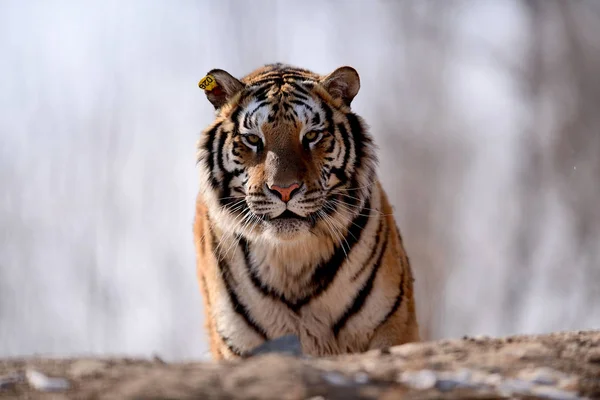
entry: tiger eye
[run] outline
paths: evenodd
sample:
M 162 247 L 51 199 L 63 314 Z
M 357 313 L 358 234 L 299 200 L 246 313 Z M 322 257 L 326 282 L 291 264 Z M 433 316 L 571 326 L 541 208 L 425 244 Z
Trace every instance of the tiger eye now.
M 305 134 L 304 138 L 309 141 L 311 141 L 317 138 L 317 133 L 313 131 L 314 132 L 309 132 Z
M 260 143 L 261 141 L 260 137 L 256 135 L 252 134 L 245 136 L 246 140 L 251 144 L 255 145 Z

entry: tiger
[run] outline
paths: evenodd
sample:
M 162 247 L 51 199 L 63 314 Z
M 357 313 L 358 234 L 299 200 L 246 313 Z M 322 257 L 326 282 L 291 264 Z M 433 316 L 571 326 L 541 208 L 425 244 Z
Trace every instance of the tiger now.
M 294 335 L 299 339 L 303 355 L 316 357 L 365 352 L 420 340 L 413 291 L 413 273 L 387 196 L 377 176 L 377 147 L 363 119 L 352 111 L 351 104 L 360 89 L 360 77 L 353 67 L 343 66 L 325 76 L 303 68 L 278 63 L 264 65 L 239 80 L 222 69 L 211 69 L 199 85 L 214 108 L 215 118 L 201 134 L 196 148 L 200 183 L 195 205 L 194 236 L 198 282 L 203 303 L 211 357 L 216 360 L 229 360 L 247 357 L 257 347 L 287 335 Z

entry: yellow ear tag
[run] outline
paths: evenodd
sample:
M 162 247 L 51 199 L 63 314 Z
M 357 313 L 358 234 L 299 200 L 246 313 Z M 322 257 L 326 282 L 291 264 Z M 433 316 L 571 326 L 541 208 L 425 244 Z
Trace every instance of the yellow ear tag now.
M 212 76 L 211 75 L 207 75 L 200 80 L 198 84 L 199 88 L 208 91 L 212 91 L 217 85 L 216 79 Z

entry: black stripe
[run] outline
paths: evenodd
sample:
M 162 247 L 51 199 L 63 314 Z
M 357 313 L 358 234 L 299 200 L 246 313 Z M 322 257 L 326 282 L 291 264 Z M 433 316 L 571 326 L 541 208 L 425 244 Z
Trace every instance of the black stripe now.
M 250 119 L 253 118 L 256 112 L 266 106 L 270 105 L 270 103 L 268 100 L 264 100 L 257 104 L 257 105 L 248 115 Z M 256 123 L 255 121 L 251 121 L 252 125 L 255 125 Z
M 346 173 L 347 166 L 350 155 L 351 149 L 351 142 L 350 137 L 346 128 L 341 122 L 337 124 L 338 131 L 339 131 L 343 141 L 345 149 L 344 148 L 344 153 L 342 165 L 340 168 L 344 173 L 345 181 L 347 180 Z
M 245 352 L 239 349 L 233 344 L 232 340 L 217 329 L 216 328 L 217 333 L 226 346 L 230 352 L 239 357 L 245 357 Z
M 235 157 L 239 157 L 240 155 L 239 149 L 242 148 L 243 145 L 237 141 L 234 141 L 232 145 L 232 153 Z M 240 165 L 242 165 L 238 160 L 234 159 L 232 161 L 237 164 Z
M 331 154 L 335 148 L 336 142 L 335 137 L 331 136 L 330 137 L 330 144 L 328 148 L 325 151 L 326 154 Z M 332 161 L 335 159 L 330 157 L 328 160 L 328 161 Z M 326 158 L 327 160 L 327 157 Z
M 268 79 L 278 78 L 287 79 L 285 78 L 296 79 L 309 80 L 314 79 L 309 75 L 303 74 L 303 71 L 297 70 L 284 70 L 278 69 L 280 70 L 274 70 L 268 71 L 258 76 L 253 79 L 252 83 L 257 82 L 261 80 Z
M 231 302 L 234 312 L 240 316 L 246 323 L 250 327 L 265 340 L 267 340 L 268 336 L 265 330 L 254 321 L 249 310 L 239 299 L 231 281 L 233 277 L 228 263 L 222 258 L 217 250 L 217 243 L 216 236 L 211 232 L 213 240 L 213 253 L 218 262 L 218 266 L 222 276 L 226 291 Z
M 337 127 L 340 134 L 344 143 L 344 153 L 342 165 L 337 171 L 335 171 L 337 178 L 341 181 L 338 183 L 342 184 L 346 183 L 350 178 L 347 174 L 348 163 L 350 156 L 351 150 L 351 146 L 352 142 L 354 142 L 355 151 L 357 147 L 356 142 L 351 140 L 351 137 L 343 123 L 338 123 Z M 344 201 L 351 206 L 355 206 L 357 204 L 358 200 L 354 198 L 355 196 L 344 195 Z M 353 174 L 354 176 L 351 181 L 350 188 L 351 189 L 358 187 L 358 184 L 356 178 L 357 174 Z M 358 170 L 354 169 L 352 170 L 355 172 Z M 351 136 L 354 138 L 354 135 Z
M 206 157 L 206 166 L 211 176 L 210 184 L 215 191 L 218 187 L 219 183 L 214 174 L 214 151 L 213 147 L 217 132 L 220 127 L 222 123 L 217 123 L 211 130 L 207 132 L 208 138 L 204 146 L 204 150 L 208 153 L 208 157 Z
M 222 190 L 220 196 L 219 195 L 220 200 L 226 199 L 230 197 L 231 193 L 231 189 L 230 184 L 233 178 L 239 176 L 244 173 L 244 169 L 237 168 L 232 171 L 223 171 L 221 179 Z M 231 161 L 237 165 L 242 165 L 242 164 L 234 160 Z
M 299 83 L 295 82 L 288 82 L 295 90 L 304 95 L 308 97 L 312 97 L 309 91 L 305 88 Z
M 352 168 L 350 188 L 359 188 L 358 178 L 359 174 L 357 173 L 362 167 L 367 158 L 366 148 L 372 145 L 373 142 L 371 137 L 366 134 L 359 117 L 352 113 L 347 113 L 346 115 L 350 128 L 350 132 L 354 141 L 355 153 L 355 157 Z M 367 179 L 372 180 L 375 171 L 373 170 L 367 172 Z M 355 203 L 355 199 L 347 198 L 347 203 Z M 375 163 L 377 162 L 377 157 L 372 156 Z
M 330 175 L 335 175 L 338 179 L 338 181 L 340 181 L 333 186 L 328 190 L 331 192 L 335 189 L 345 184 L 347 180 L 347 178 L 342 169 L 336 167 L 332 167 Z M 351 198 L 345 195 L 343 196 L 348 197 L 348 199 L 352 200 Z
M 313 203 L 316 199 L 320 198 L 321 196 L 319 193 L 318 195 L 307 198 L 305 195 L 305 198 L 303 200 L 299 200 L 298 203 L 301 204 Z
M 217 145 L 217 164 L 219 168 L 219 170 L 223 173 L 225 173 L 224 160 L 224 154 L 223 150 L 228 134 L 227 132 L 221 131 L 220 134 L 219 141 Z
M 378 324 L 376 330 L 381 326 L 386 323 L 388 319 L 392 317 L 401 305 L 404 298 L 404 285 L 406 273 L 410 267 L 410 263 L 407 258 L 407 263 L 402 263 L 403 268 L 402 269 L 400 283 L 399 292 L 391 308 L 384 317 Z M 396 224 L 396 229 L 398 232 L 398 228 Z
M 272 205 L 273 203 L 272 201 L 268 201 L 262 200 L 264 201 L 252 201 L 253 205 L 260 206 L 268 205 Z
M 226 207 L 234 199 L 231 199 L 231 190 L 230 185 L 232 178 L 233 180 L 233 175 L 229 173 L 224 173 L 221 179 L 222 188 L 220 197 L 219 198 L 219 202 L 222 207 Z
M 325 121 L 328 129 L 333 132 L 333 131 L 335 127 L 333 119 L 333 112 L 331 108 L 326 102 L 322 100 L 321 103 L 321 107 L 323 110 L 325 114 Z
M 302 75 L 293 73 L 287 73 L 275 72 L 273 73 L 268 73 L 254 79 L 250 84 L 255 85 L 260 84 L 268 82 L 276 82 L 277 85 L 280 86 L 284 83 L 290 83 L 294 82 L 311 80 L 314 79 L 309 76 Z
M 294 99 L 290 100 L 290 103 L 302 106 L 308 110 L 309 112 L 313 112 L 313 108 L 309 105 L 304 102 L 304 100 L 297 99 Z M 317 113 L 316 115 L 318 115 Z
M 282 75 L 285 80 L 296 81 L 300 80 L 301 81 L 313 80 L 314 78 L 313 77 L 297 73 L 287 73 L 287 72 Z
M 306 191 L 304 195 L 305 197 L 305 198 L 310 195 L 315 193 L 319 193 L 322 192 L 322 189 L 318 188 L 314 189 L 311 189 Z
M 267 71 L 257 76 L 253 77 L 253 79 L 252 83 L 255 84 L 256 82 L 260 82 L 262 80 L 276 78 L 281 76 L 281 74 L 278 70 L 272 69 L 274 70 Z
M 360 312 L 372 290 L 377 273 L 380 268 L 387 246 L 389 236 L 386 232 L 385 239 L 382 245 L 380 253 L 368 279 L 358 293 L 353 302 L 346 310 L 337 322 L 333 325 L 332 330 L 336 339 L 339 334 L 350 318 Z
M 279 104 L 276 103 L 271 106 L 271 109 L 268 115 L 268 122 L 272 122 L 274 121 L 279 110 Z
M 243 124 L 244 128 L 248 129 L 248 130 L 252 129 L 252 124 L 250 118 L 252 114 L 251 113 L 247 113 L 244 115 Z
M 264 193 L 260 192 L 250 192 L 246 195 L 251 196 L 255 196 L 261 198 L 265 198 L 267 197 Z
M 309 101 L 309 97 L 306 96 L 298 91 L 295 91 L 293 94 L 293 95 L 296 99 L 297 100 L 305 101 Z M 312 112 L 312 109 L 311 110 Z
M 285 83 L 283 78 L 280 76 L 274 76 L 272 77 L 262 78 L 252 82 L 252 85 L 264 85 L 275 86 L 280 87 Z
M 340 182 L 333 187 L 341 186 L 346 183 L 348 179 L 344 171 L 346 166 L 348 154 L 346 154 L 344 158 L 343 164 L 341 168 L 333 167 L 331 170 L 331 174 L 333 174 L 337 177 Z M 325 102 L 321 100 L 321 105 L 325 113 L 325 121 L 328 129 L 332 131 L 335 126 L 333 120 L 333 112 L 330 106 Z M 339 131 L 345 144 L 345 149 L 346 153 L 349 153 L 350 149 L 349 138 L 345 135 L 343 133 L 348 131 L 343 127 L 343 131 Z M 330 152 L 328 148 L 328 154 L 333 150 L 337 141 L 335 137 L 332 137 L 332 144 Z M 338 150 L 341 151 L 341 146 L 338 146 Z M 338 124 L 338 128 L 340 126 L 344 126 L 342 124 Z M 335 158 L 339 157 L 336 154 Z M 333 188 L 328 189 L 331 191 Z
M 334 280 L 340 268 L 346 260 L 346 254 L 350 255 L 353 248 L 360 239 L 363 230 L 370 218 L 370 214 L 362 212 L 369 207 L 370 201 L 368 198 L 362 211 L 353 219 L 348 229 L 348 232 L 342 244 L 336 245 L 332 256 L 326 261 L 319 264 L 316 268 L 311 279 L 311 290 L 309 294 L 302 298 L 295 301 L 293 306 L 296 310 L 318 296 L 326 290 Z M 342 247 L 345 243 L 347 248 Z
M 346 115 L 350 127 L 350 131 L 354 140 L 355 148 L 355 156 L 354 167 L 353 165 L 355 171 L 361 168 L 363 160 L 366 157 L 365 150 L 366 145 L 372 144 L 372 139 L 366 135 L 360 122 L 357 116 L 351 112 Z
M 348 162 L 350 156 L 351 148 L 351 142 L 350 137 L 346 128 L 343 123 L 338 123 L 337 126 L 345 146 L 345 150 L 343 158 L 343 162 L 342 169 L 346 170 L 345 169 L 345 167 Z
M 217 147 L 217 161 L 220 172 L 221 170 L 220 182 L 217 182 L 221 189 L 219 198 L 225 198 L 230 196 L 229 184 L 230 184 L 232 178 L 230 174 L 225 170 L 224 163 L 224 151 L 223 151 L 226 139 L 227 139 L 228 133 L 221 131 L 221 135 Z M 213 174 L 213 179 L 217 179 L 214 173 Z
M 319 125 L 321 121 L 321 118 L 319 113 L 315 113 L 313 116 L 311 121 L 313 125 Z
M 342 146 L 337 146 L 337 151 L 335 155 L 334 156 L 333 155 L 334 159 L 338 159 L 339 158 L 342 151 Z
M 243 253 L 246 269 L 253 285 L 263 296 L 278 300 L 285 304 L 289 309 L 294 309 L 294 305 L 290 302 L 280 293 L 275 289 L 263 282 L 252 263 L 250 255 L 251 252 L 250 245 L 245 238 L 238 234 L 239 243 Z
M 399 293 L 396 298 L 394 303 L 391 308 L 385 316 L 378 324 L 376 330 L 384 324 L 385 324 L 390 317 L 397 311 L 401 304 L 404 297 L 404 273 L 403 271 L 401 280 Z
M 250 96 L 254 97 L 256 101 L 262 102 L 267 100 L 267 95 L 272 86 L 268 85 L 261 85 L 254 90 L 249 92 L 248 96 Z
M 375 240 L 372 250 L 367 260 L 363 264 L 359 270 L 352 276 L 351 280 L 356 281 L 359 277 L 371 263 L 372 260 L 375 256 L 376 251 L 378 246 L 379 240 L 381 237 L 381 233 L 385 224 L 384 223 L 384 216 L 380 216 L 379 221 L 379 225 L 376 233 Z
M 286 112 L 293 110 L 293 106 L 286 101 L 284 101 L 281 103 L 282 105 L 285 113 Z
M 233 112 L 230 117 L 230 119 L 233 123 L 233 128 L 231 133 L 235 136 L 239 135 L 239 117 L 242 111 L 243 111 L 242 107 L 238 106 Z

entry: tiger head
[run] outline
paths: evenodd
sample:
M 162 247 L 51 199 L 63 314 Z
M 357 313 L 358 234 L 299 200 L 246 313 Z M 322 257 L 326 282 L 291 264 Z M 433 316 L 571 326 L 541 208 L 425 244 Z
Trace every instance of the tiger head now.
M 274 63 L 261 68 L 239 80 L 223 70 L 213 69 L 206 75 L 212 84 L 205 87 L 206 96 L 215 108 L 216 119 L 202 134 L 198 148 L 198 157 L 201 179 L 201 190 L 212 216 L 218 220 L 220 226 L 234 234 L 279 241 L 294 239 L 304 234 L 341 234 L 366 205 L 374 179 L 376 159 L 372 140 L 361 118 L 351 111 L 350 106 L 360 87 L 359 74 L 351 67 L 342 67 L 323 77 L 307 70 Z

